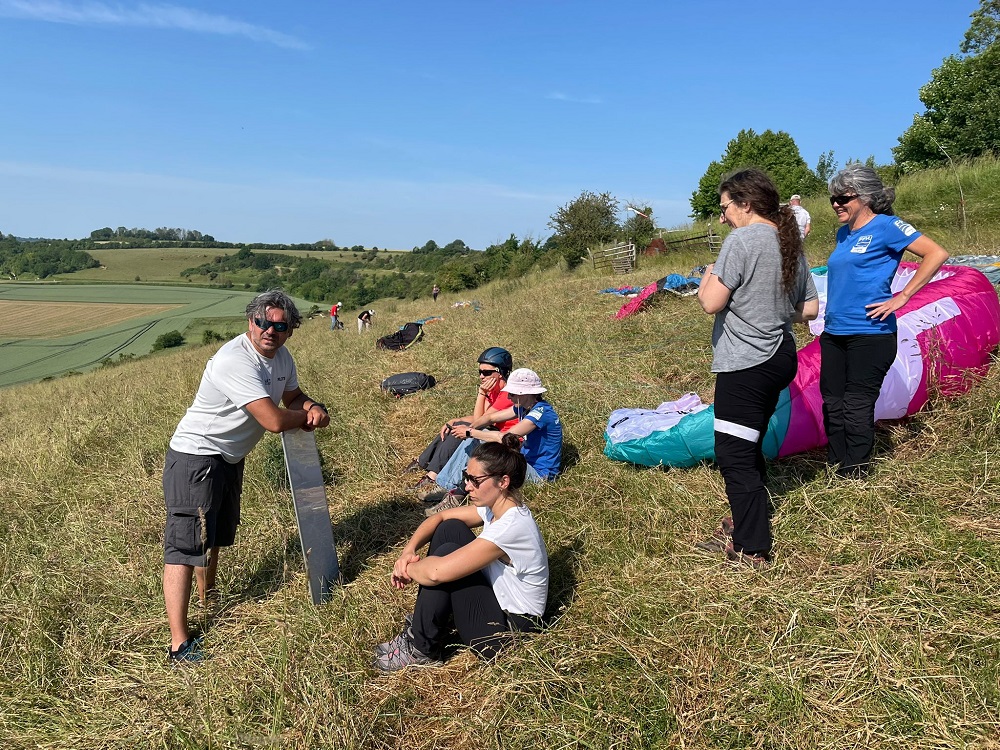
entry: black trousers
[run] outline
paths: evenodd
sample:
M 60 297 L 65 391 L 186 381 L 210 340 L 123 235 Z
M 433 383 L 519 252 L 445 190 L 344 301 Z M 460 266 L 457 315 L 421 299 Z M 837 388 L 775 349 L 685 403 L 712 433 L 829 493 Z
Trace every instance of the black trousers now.
M 771 552 L 770 500 L 766 485 L 766 466 L 762 446 L 768 422 L 775 410 L 781 391 L 787 387 L 795 377 L 798 362 L 793 339 L 786 333 L 777 352 L 766 362 L 740 371 L 717 373 L 715 396 L 715 445 L 716 459 L 724 479 L 734 525 L 733 546 L 736 551 L 767 556 Z
M 492 658 L 513 640 L 512 628 L 519 630 L 534 630 L 534 619 L 515 615 L 509 618 L 499 604 L 489 581 L 481 570 L 463 578 L 434 586 L 421 586 L 417 598 L 412 624 L 413 642 L 417 649 L 428 656 L 439 657 L 453 622 L 462 642 L 483 659 Z M 475 540 L 475 535 L 465 523 L 456 519 L 450 519 L 441 523 L 434 532 L 428 554 L 432 556 L 444 556 Z
M 838 467 L 838 473 L 851 474 L 863 472 L 870 462 L 874 443 L 875 406 L 885 377 L 895 358 L 897 351 L 896 334 L 858 335 L 832 335 L 824 332 L 820 337 L 821 357 L 820 389 L 823 399 L 824 425 L 828 440 L 828 463 Z
M 448 433 L 442 441 L 439 435 L 434 438 L 417 459 L 418 464 L 426 471 L 439 473 L 460 445 L 463 439 Z M 460 421 L 455 424 L 468 425 L 469 423 L 464 421 Z

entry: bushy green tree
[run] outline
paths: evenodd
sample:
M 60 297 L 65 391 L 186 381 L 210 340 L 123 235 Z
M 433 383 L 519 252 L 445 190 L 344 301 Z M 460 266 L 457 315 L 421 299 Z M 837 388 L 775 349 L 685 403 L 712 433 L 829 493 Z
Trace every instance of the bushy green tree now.
M 152 351 L 158 351 L 163 349 L 175 347 L 183 345 L 184 341 L 183 335 L 177 329 L 158 336 L 152 347 Z
M 767 130 L 760 134 L 751 129 L 744 129 L 727 144 L 726 150 L 720 161 L 713 161 L 708 167 L 691 199 L 692 218 L 705 219 L 718 214 L 718 187 L 723 177 L 731 172 L 748 167 L 758 167 L 764 169 L 774 180 L 782 198 L 786 199 L 793 193 L 810 194 L 822 189 L 825 184 L 808 167 L 792 137 L 787 132 Z
M 931 81 L 920 89 L 920 99 L 926 107 L 924 114 L 915 116 L 913 123 L 899 138 L 899 145 L 892 150 L 897 163 L 907 171 L 945 163 L 948 158 L 969 158 L 1000 151 L 1000 42 L 994 41 L 979 53 L 965 57 L 950 56 L 933 72 Z
M 628 211 L 628 216 L 622 224 L 621 231 L 623 237 L 626 241 L 634 242 L 638 251 L 645 249 L 656 235 L 655 223 L 652 217 L 652 210 L 650 206 L 642 202 L 638 202 L 627 206 L 633 210 Z
M 559 208 L 550 218 L 548 225 L 558 233 L 558 245 L 567 264 L 571 269 L 581 263 L 589 248 L 593 248 L 612 241 L 619 236 L 620 229 L 617 218 L 619 207 L 618 200 L 607 192 L 598 194 L 585 190 L 574 200 Z
M 976 54 L 984 51 L 1000 39 L 1000 0 L 981 0 L 980 7 L 971 14 L 972 22 L 960 47 L 961 52 L 967 54 Z
M 817 162 L 815 173 L 818 180 L 825 185 L 829 183 L 830 179 L 837 173 L 838 169 L 833 150 L 821 154 Z

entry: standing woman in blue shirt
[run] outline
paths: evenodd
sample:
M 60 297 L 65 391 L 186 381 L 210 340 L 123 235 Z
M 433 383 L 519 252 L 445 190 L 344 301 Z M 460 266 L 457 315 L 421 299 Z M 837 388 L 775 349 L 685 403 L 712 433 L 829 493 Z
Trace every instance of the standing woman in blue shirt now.
M 875 406 L 883 381 L 897 353 L 895 312 L 930 281 L 949 256 L 942 247 L 893 214 L 894 188 L 884 185 L 875 170 L 859 163 L 851 163 L 829 181 L 830 203 L 843 226 L 837 232 L 837 244 L 828 261 L 828 292 L 824 331 L 820 340 L 822 354 L 820 384 L 823 401 L 824 424 L 828 439 L 828 462 L 843 477 L 861 477 L 868 471 L 874 442 L 874 420 Z M 890 286 L 905 249 L 923 259 L 918 270 L 901 291 L 893 295 Z

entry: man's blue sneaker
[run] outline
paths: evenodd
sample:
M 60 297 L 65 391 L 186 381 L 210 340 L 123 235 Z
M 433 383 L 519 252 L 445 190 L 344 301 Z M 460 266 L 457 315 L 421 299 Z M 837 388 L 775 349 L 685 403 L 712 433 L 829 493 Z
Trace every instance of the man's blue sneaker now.
M 175 650 L 168 647 L 168 660 L 171 665 L 176 666 L 195 664 L 204 660 L 206 656 L 201 647 L 203 636 L 199 635 L 200 636 L 190 637 Z

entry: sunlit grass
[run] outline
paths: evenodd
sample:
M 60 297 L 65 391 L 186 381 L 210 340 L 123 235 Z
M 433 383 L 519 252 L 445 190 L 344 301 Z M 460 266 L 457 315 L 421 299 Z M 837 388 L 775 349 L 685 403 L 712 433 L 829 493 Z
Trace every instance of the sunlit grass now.
M 693 253 L 643 261 L 630 278 L 550 271 L 439 299 L 381 303 L 373 332 L 330 332 L 324 320 L 307 321 L 290 341 L 304 389 L 331 407 L 332 426 L 318 435 L 345 584 L 327 606 L 311 606 L 277 439 L 269 436 L 248 458 L 243 520 L 237 545 L 222 556 L 222 609 L 211 616 L 191 610 L 213 658 L 194 670 L 170 670 L 164 662 L 167 633 L 160 594 L 163 454 L 174 427 L 193 396 L 212 347 L 200 347 L 95 373 L 0 392 L 0 409 L 9 427 L 0 437 L 5 512 L 0 516 L 0 746 L 15 748 L 536 748 L 583 747 L 959 748 L 996 746 L 1000 697 L 1000 548 L 998 372 L 961 399 L 880 431 L 877 469 L 867 484 L 830 481 L 816 454 L 774 464 L 776 566 L 762 575 L 697 553 L 693 543 L 710 532 L 726 508 L 721 478 L 713 466 L 667 471 L 639 469 L 603 458 L 603 430 L 614 407 L 654 405 L 692 390 L 711 400 L 710 326 L 694 299 L 662 295 L 649 310 L 621 322 L 611 317 L 623 300 L 595 290 L 623 283 L 641 285 L 710 259 Z M 387 586 L 395 553 L 422 516 L 400 472 L 446 418 L 467 411 L 474 395 L 476 354 L 497 343 L 540 373 L 564 422 L 570 467 L 557 483 L 528 491 L 552 559 L 551 628 L 488 666 L 462 653 L 443 668 L 383 677 L 369 669 L 373 643 L 394 635 L 414 596 Z M 401 354 L 377 351 L 374 337 L 437 312 L 446 319 L 426 327 L 424 340 Z M 429 372 L 438 387 L 397 401 L 379 393 L 382 378 L 406 370 Z M 475 297 L 483 311 L 449 306 Z

